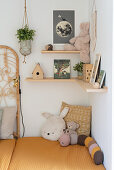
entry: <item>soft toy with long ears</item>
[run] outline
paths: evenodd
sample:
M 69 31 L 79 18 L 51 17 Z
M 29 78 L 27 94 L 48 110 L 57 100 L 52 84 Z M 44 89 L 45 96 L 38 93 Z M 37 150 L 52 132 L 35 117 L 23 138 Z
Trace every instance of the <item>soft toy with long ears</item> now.
M 42 128 L 41 133 L 42 137 L 49 140 L 56 141 L 59 139 L 63 132 L 63 129 L 67 128 L 66 127 L 64 119 L 63 119 L 67 114 L 69 110 L 68 106 L 67 108 L 66 106 L 61 113 L 59 114 L 61 115 L 55 115 L 48 113 L 43 113 L 42 115 L 47 119 Z

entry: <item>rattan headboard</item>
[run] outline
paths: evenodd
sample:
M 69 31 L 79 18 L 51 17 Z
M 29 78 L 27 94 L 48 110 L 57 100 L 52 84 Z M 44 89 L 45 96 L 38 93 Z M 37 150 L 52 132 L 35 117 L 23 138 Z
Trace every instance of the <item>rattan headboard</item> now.
M 10 105 L 15 102 L 17 105 L 17 112 L 16 123 L 17 129 L 15 133 L 15 136 L 18 137 L 20 136 L 20 123 L 19 118 L 20 108 L 20 104 L 19 87 L 19 59 L 17 53 L 11 48 L 7 46 L 1 45 L 0 46 L 0 106 L 6 106 Z

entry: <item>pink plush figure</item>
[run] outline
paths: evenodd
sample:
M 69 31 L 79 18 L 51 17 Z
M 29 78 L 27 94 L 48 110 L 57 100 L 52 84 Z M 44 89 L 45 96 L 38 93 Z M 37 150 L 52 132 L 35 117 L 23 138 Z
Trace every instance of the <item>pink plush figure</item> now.
M 64 49 L 64 50 L 68 51 L 67 50 L 69 51 L 70 49 L 71 51 L 73 50 L 80 51 L 80 60 L 84 63 L 90 63 L 90 41 L 89 28 L 90 26 L 88 22 L 86 23 L 81 23 L 80 26 L 80 32 L 79 36 L 73 38 L 68 42 L 71 44 L 65 44 Z
M 69 131 L 65 130 L 64 131 L 62 135 L 59 139 L 60 145 L 66 147 L 64 146 L 68 146 L 70 143 L 70 136 Z

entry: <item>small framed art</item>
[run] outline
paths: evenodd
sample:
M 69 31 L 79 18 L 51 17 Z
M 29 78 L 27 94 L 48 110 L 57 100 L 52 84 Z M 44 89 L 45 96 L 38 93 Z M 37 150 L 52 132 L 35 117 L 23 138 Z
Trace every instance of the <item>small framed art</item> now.
M 70 60 L 54 60 L 54 79 L 70 79 Z
M 107 73 L 103 70 L 101 70 L 97 81 L 99 83 L 99 87 L 102 88 L 103 84 L 106 74 Z
M 91 76 L 90 81 L 91 84 L 94 84 L 96 80 L 97 75 L 100 63 L 101 57 L 100 53 L 99 55 L 98 53 L 96 56 L 95 62 L 93 67 Z
M 54 10 L 53 13 L 53 43 L 56 44 L 64 44 L 69 42 L 69 40 L 75 36 L 75 11 L 73 10 Z

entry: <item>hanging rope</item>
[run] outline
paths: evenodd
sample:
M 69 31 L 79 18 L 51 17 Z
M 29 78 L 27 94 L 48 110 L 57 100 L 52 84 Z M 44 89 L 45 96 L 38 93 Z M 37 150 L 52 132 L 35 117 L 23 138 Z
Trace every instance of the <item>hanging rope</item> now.
M 24 56 L 24 58 L 23 63 L 26 64 L 26 56 Z
M 92 13 L 95 9 L 96 12 L 96 0 L 94 0 L 93 2 L 92 9 Z
M 23 21 L 22 28 L 25 28 L 23 27 L 28 26 L 29 27 L 28 19 L 27 10 L 27 5 L 26 0 L 25 1 L 24 12 Z M 26 64 L 26 55 L 24 55 L 24 59 L 23 63 Z
M 23 23 L 22 27 L 25 27 L 26 25 L 29 26 L 28 21 L 27 9 L 27 5 L 26 0 L 25 1 L 25 7 L 23 8 L 25 8 L 24 12 Z

